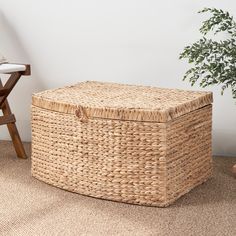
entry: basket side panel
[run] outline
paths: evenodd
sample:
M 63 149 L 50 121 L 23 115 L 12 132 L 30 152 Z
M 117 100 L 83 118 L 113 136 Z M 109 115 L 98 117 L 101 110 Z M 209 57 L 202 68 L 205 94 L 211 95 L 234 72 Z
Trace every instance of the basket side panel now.
M 169 203 L 174 201 L 181 196 L 189 191 L 196 186 L 206 181 L 212 174 L 212 104 L 204 107 L 179 118 L 169 123 L 167 130 L 167 145 L 168 147 L 166 159 L 167 171 L 167 197 Z
M 90 119 L 86 122 L 80 122 L 76 116 L 71 114 L 65 114 L 32 106 L 32 175 L 37 178 L 45 182 L 64 189 L 82 194 L 111 200 L 144 205 L 162 206 L 166 195 L 166 178 L 163 174 L 163 166 L 160 161 L 166 152 L 166 124 L 98 119 Z

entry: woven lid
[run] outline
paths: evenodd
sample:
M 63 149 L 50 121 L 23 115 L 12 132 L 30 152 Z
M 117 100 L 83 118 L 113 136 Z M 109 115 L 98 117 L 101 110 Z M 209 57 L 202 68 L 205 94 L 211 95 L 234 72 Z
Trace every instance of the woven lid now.
M 147 121 L 156 122 L 166 122 L 207 105 L 213 102 L 212 93 L 210 92 L 202 92 L 160 88 L 143 86 L 126 85 L 122 84 L 96 82 L 92 81 L 89 81 L 76 84 L 77 85 L 51 90 L 47 90 L 33 95 L 33 105 L 46 109 L 66 113 L 72 113 L 87 119 L 96 118 L 101 118 L 125 120 Z

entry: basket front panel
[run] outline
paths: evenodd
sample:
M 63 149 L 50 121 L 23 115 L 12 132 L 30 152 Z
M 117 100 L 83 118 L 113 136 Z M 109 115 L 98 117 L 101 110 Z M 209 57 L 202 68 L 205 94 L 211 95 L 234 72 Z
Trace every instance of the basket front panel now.
M 125 121 L 102 119 L 90 119 L 86 122 L 81 122 L 75 115 L 56 112 L 32 106 L 32 173 L 36 178 L 58 187 L 71 191 L 95 197 L 130 203 L 161 206 L 166 200 L 166 179 L 161 160 L 162 160 L 166 152 L 166 124 Z

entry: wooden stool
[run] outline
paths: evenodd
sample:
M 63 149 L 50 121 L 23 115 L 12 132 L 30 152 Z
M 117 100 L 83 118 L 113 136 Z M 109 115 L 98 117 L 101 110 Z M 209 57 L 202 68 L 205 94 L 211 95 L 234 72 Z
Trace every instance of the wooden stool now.
M 15 123 L 16 121 L 14 114 L 12 114 L 7 98 L 18 81 L 22 75 L 23 75 L 27 76 L 31 74 L 30 69 L 30 65 L 23 65 L 6 63 L 0 65 L 0 74 L 10 74 L 10 76 L 4 86 L 0 78 L 0 109 L 2 110 L 3 116 L 0 116 L 0 125 L 7 125 L 16 153 L 19 158 L 27 158 L 22 142 Z

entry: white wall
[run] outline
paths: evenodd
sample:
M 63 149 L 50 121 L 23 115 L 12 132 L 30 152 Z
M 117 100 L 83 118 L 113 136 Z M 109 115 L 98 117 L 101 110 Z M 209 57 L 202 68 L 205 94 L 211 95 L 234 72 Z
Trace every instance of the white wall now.
M 85 80 L 92 80 L 109 81 L 141 84 L 175 88 L 192 89 L 188 83 L 180 80 L 188 67 L 187 63 L 178 60 L 178 56 L 183 47 L 197 39 L 200 35 L 198 29 L 204 17 L 196 12 L 206 6 L 223 8 L 230 11 L 236 15 L 236 2 L 231 0 L 197 1 L 181 0 L 177 1 L 167 0 L 163 1 L 153 0 L 88 0 L 84 1 L 78 0 L 42 0 L 38 1 L 26 0 L 17 1 L 13 0 L 0 0 L 0 49 L 11 61 L 32 63 L 32 78 L 24 77 L 11 95 L 10 101 L 18 119 L 19 130 L 24 140 L 30 140 L 30 99 L 33 92 L 74 83 Z M 215 99 L 214 106 L 214 154 L 236 155 L 236 106 L 229 92 L 221 97 L 219 88 L 207 88 L 213 90 Z M 6 131 L 2 126 L 0 138 L 5 139 L 9 137 Z

